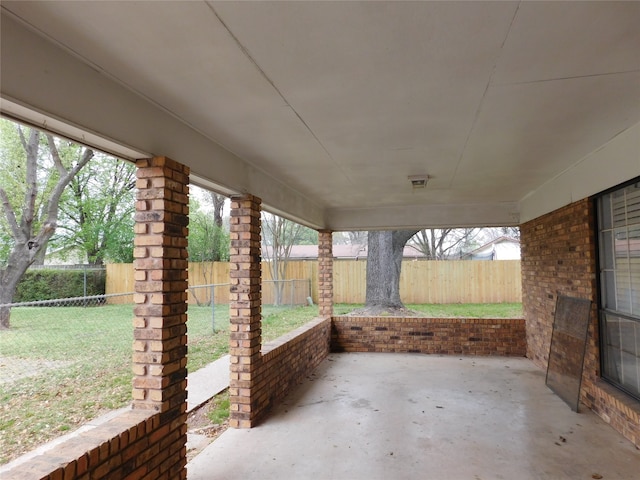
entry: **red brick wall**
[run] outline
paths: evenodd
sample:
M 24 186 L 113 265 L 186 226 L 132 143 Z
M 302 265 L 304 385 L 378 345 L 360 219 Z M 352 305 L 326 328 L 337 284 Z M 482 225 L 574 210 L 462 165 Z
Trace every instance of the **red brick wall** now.
M 394 317 L 383 317 L 375 318 L 367 317 L 333 316 L 331 351 L 344 352 L 400 352 L 438 354 L 481 355 L 525 356 L 526 351 L 525 328 L 524 319 L 466 319 L 444 318 Z
M 90 430 L 72 434 L 65 441 L 41 454 L 24 462 L 17 461 L 16 466 L 2 475 L 3 479 L 20 480 L 25 479 L 60 480 L 72 479 L 77 480 L 102 479 L 134 480 L 145 479 L 163 479 L 170 480 L 184 477 L 184 467 L 174 460 L 179 455 L 182 449 L 179 430 L 171 429 L 171 424 L 161 424 L 161 415 L 147 410 L 129 410 Z
M 285 397 L 290 390 L 304 380 L 328 356 L 330 343 L 331 319 L 327 317 L 316 319 L 264 346 L 262 352 L 262 360 L 259 369 L 259 374 L 261 381 L 259 385 L 259 418 L 263 416 L 275 403 Z
M 330 318 L 318 318 L 279 338 L 265 345 L 259 358 L 253 361 L 252 376 L 256 379 L 251 386 L 251 392 L 244 392 L 239 388 L 237 393 L 251 399 L 250 403 L 244 404 L 240 402 L 231 404 L 231 412 L 239 412 L 246 404 L 246 418 L 237 417 L 247 422 L 239 422 L 232 426 L 239 428 L 250 428 L 258 424 L 265 416 L 275 403 L 285 397 L 290 390 L 304 380 L 327 356 L 329 351 L 331 324 Z
M 279 339 L 277 344 L 270 344 L 261 349 L 261 269 L 260 219 L 261 199 L 248 194 L 232 197 L 230 229 L 231 246 L 230 251 L 230 274 L 231 278 L 230 301 L 230 356 L 231 370 L 229 391 L 230 395 L 230 425 L 235 428 L 250 428 L 256 425 L 277 400 L 281 398 L 295 385 L 304 379 L 329 353 L 330 318 L 319 319 Z M 331 257 L 330 232 L 320 232 L 322 256 L 330 267 Z M 331 297 L 325 294 L 324 308 L 331 308 Z M 325 278 L 325 283 L 330 280 L 330 276 Z
M 322 317 L 330 317 L 333 313 L 333 264 L 332 241 L 332 231 L 319 231 L 318 260 L 318 293 L 319 315 Z
M 596 318 L 595 298 L 596 288 L 594 229 L 594 214 L 591 201 L 586 199 L 521 225 L 521 262 L 523 293 L 523 307 L 527 324 L 527 356 L 544 369 L 547 365 L 556 300 L 559 294 L 591 300 L 594 304 L 592 320 L 590 324 L 589 347 L 593 359 L 593 351 L 597 344 L 597 339 L 594 333 Z M 598 361 L 589 365 L 591 370 L 597 371 Z
M 153 429 L 141 443 L 148 442 L 149 446 L 139 454 L 151 462 L 160 456 L 165 457 L 159 467 L 148 468 L 147 478 L 185 479 L 187 427 L 186 423 L 187 349 L 186 323 L 187 319 L 187 270 L 188 198 L 189 168 L 165 157 L 137 160 L 137 187 L 134 248 L 135 288 L 133 367 L 133 409 L 158 413 Z M 160 450 L 160 440 L 164 438 L 167 450 Z M 166 451 L 174 452 L 167 457 Z
M 640 403 L 599 379 L 600 367 L 597 310 L 597 273 L 595 237 L 596 222 L 593 202 L 589 199 L 584 199 L 521 225 L 521 240 L 523 304 L 527 336 L 527 356 L 540 367 L 546 369 L 547 365 L 557 297 L 563 295 L 587 299 L 593 302 L 585 357 L 581 391 L 581 402 L 595 412 L 640 448 Z
M 231 197 L 230 240 L 230 352 L 230 425 L 235 428 L 251 428 L 257 420 L 258 410 L 258 371 L 261 361 L 261 231 L 260 216 L 261 200 L 254 196 L 248 194 Z

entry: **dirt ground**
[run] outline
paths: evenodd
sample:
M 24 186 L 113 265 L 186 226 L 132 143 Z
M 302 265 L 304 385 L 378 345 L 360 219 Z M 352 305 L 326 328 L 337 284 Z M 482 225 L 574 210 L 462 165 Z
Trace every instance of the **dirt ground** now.
M 192 412 L 188 417 L 187 422 L 189 432 L 204 435 L 213 438 L 217 437 L 228 428 L 228 420 L 221 424 L 213 424 L 207 416 L 208 411 L 214 406 L 211 401 Z
M 73 362 L 63 361 L 57 361 L 37 359 L 24 359 L 13 357 L 4 357 L 0 356 L 0 384 L 9 384 L 21 379 L 37 375 L 47 370 L 51 370 L 70 365 Z
M 189 414 L 187 421 L 188 435 L 190 438 L 189 442 L 192 444 L 187 453 L 187 461 L 189 461 L 201 451 L 205 447 L 223 433 L 228 427 L 228 419 L 221 424 L 214 424 L 208 417 L 208 413 L 215 408 L 215 398 L 211 400 Z M 191 440 L 199 437 L 198 441 Z

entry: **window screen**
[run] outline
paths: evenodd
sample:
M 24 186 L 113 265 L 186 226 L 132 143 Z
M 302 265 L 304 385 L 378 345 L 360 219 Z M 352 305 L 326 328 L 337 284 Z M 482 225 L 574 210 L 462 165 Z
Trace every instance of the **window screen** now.
M 602 376 L 607 379 L 635 397 L 640 398 L 640 179 L 637 182 L 601 196 L 598 200 L 599 258 L 600 286 L 600 317 Z

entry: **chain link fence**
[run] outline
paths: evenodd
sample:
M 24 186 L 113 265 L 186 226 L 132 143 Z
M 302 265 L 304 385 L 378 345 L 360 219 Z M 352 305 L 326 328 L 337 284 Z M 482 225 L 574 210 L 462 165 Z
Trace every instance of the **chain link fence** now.
M 74 359 L 87 360 L 87 352 L 103 353 L 117 351 L 121 345 L 130 357 L 133 338 L 133 292 L 117 294 L 108 294 L 21 302 L 0 305 L 0 309 L 10 309 L 10 328 L 0 330 L 0 386 L 39 374 L 38 364 L 51 369 L 58 361 L 68 363 Z M 229 283 L 193 286 L 188 288 L 189 332 L 195 337 L 206 332 L 202 325 L 208 325 L 208 334 L 227 329 L 229 321 Z M 310 280 L 295 280 L 263 281 L 263 304 L 282 308 L 312 304 Z
M 107 411 L 127 405 L 131 399 L 133 327 L 133 293 L 123 293 L 21 302 L 0 306 L 10 309 L 10 328 L 0 330 L 0 431 L 0 465 L 36 446 Z M 194 286 L 188 289 L 188 371 L 194 371 L 228 352 L 229 301 L 229 283 Z M 264 295 L 263 316 L 277 312 L 276 321 L 285 320 L 292 307 L 309 304 L 311 293 L 310 280 L 288 280 L 279 282 L 263 282 Z
M 275 281 L 271 280 L 262 282 L 262 306 L 270 305 L 276 307 L 292 307 L 302 305 L 312 305 L 311 290 L 311 280 L 292 279 Z M 195 306 L 201 307 L 210 306 L 212 331 L 215 332 L 218 328 L 216 324 L 216 316 L 220 317 L 221 311 L 226 308 L 226 312 L 222 312 L 228 323 L 228 310 L 230 289 L 231 283 L 213 284 L 188 287 L 188 302 L 191 308 Z

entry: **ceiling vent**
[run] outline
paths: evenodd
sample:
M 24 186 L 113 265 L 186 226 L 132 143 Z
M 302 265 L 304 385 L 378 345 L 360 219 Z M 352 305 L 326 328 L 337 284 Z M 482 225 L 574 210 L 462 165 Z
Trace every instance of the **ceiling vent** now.
M 412 175 L 408 177 L 408 178 L 411 183 L 413 189 L 416 189 L 425 188 L 429 179 L 429 175 Z

